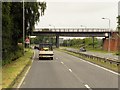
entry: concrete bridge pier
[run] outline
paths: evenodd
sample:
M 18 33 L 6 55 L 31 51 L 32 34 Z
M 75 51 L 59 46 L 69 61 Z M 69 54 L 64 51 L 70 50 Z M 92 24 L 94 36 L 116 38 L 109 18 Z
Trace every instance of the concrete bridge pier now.
M 94 48 L 94 36 L 92 37 L 93 43 L 93 50 Z
M 56 35 L 56 48 L 59 48 L 59 35 Z

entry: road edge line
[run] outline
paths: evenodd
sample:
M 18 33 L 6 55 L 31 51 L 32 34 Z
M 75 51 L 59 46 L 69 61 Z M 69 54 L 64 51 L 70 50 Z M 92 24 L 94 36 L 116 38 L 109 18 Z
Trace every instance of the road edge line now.
M 83 59 L 84 60 L 80 59 L 82 61 L 87 62 L 87 63 L 97 67 L 107 71 L 117 75 L 120 75 L 120 74 L 111 70 L 101 66 L 93 63 L 85 60 Z
M 64 64 L 62 61 L 61 64 Z
M 92 90 L 86 83 L 85 85 L 84 85 L 87 89 Z
M 17 87 L 18 88 L 20 88 L 25 78 L 29 71 L 31 67 L 30 65 L 28 68 L 28 69 L 21 80 Z M 34 53 L 32 60 L 32 64 L 35 57 L 35 50 Z
M 29 65 L 29 67 L 21 81 L 17 87 L 17 88 L 21 88 L 20 87 L 22 84 L 25 78 L 29 71 L 31 67 Z
M 70 72 L 73 72 L 71 71 L 73 70 L 69 69 Z
M 80 58 L 80 60 L 97 67 L 112 73 L 112 74 L 119 75 L 120 76 L 120 74 L 118 72 L 115 72 L 116 71 L 110 70 L 111 69 L 106 68 L 97 64 L 95 64 L 89 61 L 85 60 L 79 57 L 78 58 Z M 78 57 L 74 55 L 73 56 Z M 68 52 L 70 52 L 68 51 Z M 68 54 L 69 54 L 69 53 Z

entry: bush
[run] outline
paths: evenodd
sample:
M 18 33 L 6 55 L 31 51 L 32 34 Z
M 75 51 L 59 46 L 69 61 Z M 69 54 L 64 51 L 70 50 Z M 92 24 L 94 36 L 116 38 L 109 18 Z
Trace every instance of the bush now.
M 4 55 L 2 62 L 2 64 L 3 66 L 12 62 L 13 61 L 14 61 L 23 55 L 23 48 L 22 47 L 18 47 L 18 49 L 17 47 L 15 51 L 8 51 L 3 53 Z
M 120 56 L 120 51 L 119 51 L 115 53 L 117 54 L 116 55 Z

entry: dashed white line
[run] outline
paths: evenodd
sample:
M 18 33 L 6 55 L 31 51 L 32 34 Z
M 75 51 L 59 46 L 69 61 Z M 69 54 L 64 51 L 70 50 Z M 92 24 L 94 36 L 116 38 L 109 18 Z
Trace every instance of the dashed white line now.
M 69 69 L 70 72 L 73 72 L 71 71 L 73 70 Z
M 62 61 L 61 64 L 64 64 Z
M 87 84 L 84 86 L 90 90 L 92 90 Z
M 61 61 L 61 64 L 64 64 L 65 67 L 77 78 L 81 83 L 86 84 L 84 85 L 88 90 L 92 90 L 89 86 L 82 81 L 72 70 L 73 69 L 68 68 L 68 66 L 66 65 Z

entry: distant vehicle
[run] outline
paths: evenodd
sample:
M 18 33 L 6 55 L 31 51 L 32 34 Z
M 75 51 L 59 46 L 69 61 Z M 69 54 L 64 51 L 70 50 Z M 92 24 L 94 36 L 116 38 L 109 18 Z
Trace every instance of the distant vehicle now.
M 54 54 L 53 50 L 52 45 L 51 43 L 46 43 L 48 44 L 44 43 L 45 44 L 41 43 L 39 45 L 39 51 L 40 49 L 39 54 L 39 60 L 43 59 L 47 59 L 48 58 L 51 60 L 53 60 L 53 56 Z
M 86 52 L 86 51 L 85 47 L 81 47 L 80 50 L 80 52 Z

